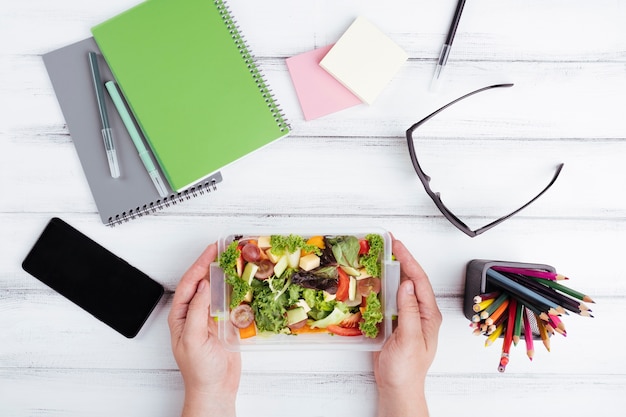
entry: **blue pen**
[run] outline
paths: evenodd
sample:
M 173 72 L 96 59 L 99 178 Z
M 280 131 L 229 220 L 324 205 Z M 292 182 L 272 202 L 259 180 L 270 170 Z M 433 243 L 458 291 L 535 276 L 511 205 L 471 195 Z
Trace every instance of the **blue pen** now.
M 105 85 L 122 120 L 127 129 L 132 141 L 135 146 L 144 165 L 158 192 L 161 197 L 166 197 L 168 193 L 167 189 L 157 169 L 153 163 L 148 151 L 144 145 L 139 133 L 136 128 L 119 92 L 116 85 L 113 81 L 107 81 Z
M 97 99 L 102 126 L 102 134 L 111 175 L 114 178 L 118 178 L 120 175 L 119 165 L 115 148 L 112 131 L 110 127 L 105 99 L 102 86 L 103 83 L 100 74 L 99 67 L 97 61 L 97 55 L 93 52 L 88 53 L 91 71 Z

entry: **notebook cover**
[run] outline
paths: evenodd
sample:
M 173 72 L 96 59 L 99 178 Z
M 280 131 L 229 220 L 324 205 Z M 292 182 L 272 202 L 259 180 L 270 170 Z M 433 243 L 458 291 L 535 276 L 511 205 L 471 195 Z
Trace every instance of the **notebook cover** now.
M 92 51 L 100 53 L 93 37 L 44 54 L 43 60 L 91 191 L 103 223 L 109 223 L 154 209 L 169 201 L 176 200 L 175 194 L 165 199 L 160 197 L 140 159 L 128 133 L 108 94 L 105 95 L 110 123 L 113 131 L 120 168 L 120 177 L 115 179 L 110 176 L 101 130 L 101 125 L 96 96 L 89 65 L 88 52 Z M 100 54 L 99 65 L 103 81 L 112 80 L 111 72 Z M 217 182 L 221 182 L 221 176 L 218 172 L 213 179 Z
M 352 93 L 319 65 L 320 62 L 333 46 L 333 44 L 287 58 L 286 62 L 305 120 L 311 120 L 363 103 Z
M 408 58 L 407 53 L 389 37 L 364 17 L 358 17 L 351 25 L 322 60 L 320 65 L 363 101 L 370 104 L 375 100 Z
M 112 71 L 172 188 L 180 190 L 255 150 L 287 134 L 288 128 L 266 87 L 236 28 L 221 0 L 161 0 L 144 2 L 92 28 L 92 33 Z

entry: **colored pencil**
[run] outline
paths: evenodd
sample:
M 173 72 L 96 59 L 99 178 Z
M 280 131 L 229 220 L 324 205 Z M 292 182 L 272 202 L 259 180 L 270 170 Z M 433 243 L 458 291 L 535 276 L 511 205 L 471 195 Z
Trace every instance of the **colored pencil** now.
M 508 309 L 507 314 L 508 314 L 507 319 L 502 351 L 500 362 L 500 366 L 498 368 L 499 372 L 504 372 L 506 366 L 509 362 L 509 358 L 511 345 L 513 340 L 513 334 L 515 317 L 517 309 L 517 302 L 514 298 L 510 300 Z
M 548 313 L 558 314 L 558 312 L 552 309 L 552 311 L 547 305 L 543 305 L 531 299 L 521 295 L 520 294 L 510 296 L 517 299 L 517 301 L 523 303 L 528 309 L 541 316 L 544 320 L 548 320 Z
M 487 334 L 490 334 L 507 318 L 507 314 L 502 314 L 494 320 L 492 320 L 491 324 L 487 324 L 486 321 L 488 320 L 485 320 L 485 324 L 487 325 L 488 330 Z
M 483 320 L 489 317 L 503 302 L 509 298 L 509 295 L 506 293 L 502 293 L 499 297 L 484 310 L 481 312 L 480 317 Z
M 498 371 L 502 373 L 503 372 L 504 372 L 509 362 L 509 354 L 507 353 L 502 353 L 501 356 L 498 366 Z
M 556 273 L 543 270 L 534 269 L 526 268 L 521 268 L 502 266 L 492 266 L 493 269 L 502 272 L 507 272 L 521 274 L 532 277 L 550 280 L 568 280 L 569 278 L 561 274 Z
M 553 281 L 544 280 L 546 281 L 542 281 L 543 284 L 563 293 L 571 296 L 579 300 L 586 302 L 595 303 L 589 296 Z
M 491 292 L 485 293 L 475 296 L 473 300 L 475 304 L 481 303 L 481 302 L 489 299 L 493 299 L 497 298 L 500 294 L 500 292 L 498 291 L 493 291 Z
M 549 316 L 549 321 L 550 325 L 554 328 L 555 331 L 563 335 L 564 336 L 568 335 L 567 334 L 565 327 L 565 326 L 561 320 L 558 316 L 550 315 Z
M 558 292 L 553 288 L 543 284 L 540 280 L 535 280 L 531 278 L 516 274 L 504 273 L 504 275 L 519 283 L 520 284 L 532 289 L 547 298 L 566 309 L 577 314 L 578 314 L 582 311 L 588 311 L 589 309 L 585 304 L 564 294 Z
M 522 317 L 523 316 L 524 333 L 527 355 L 532 362 L 534 355 L 534 345 L 532 331 L 530 324 L 528 315 L 532 313 L 524 308 L 523 309 Z
M 555 310 L 559 314 L 564 314 L 565 310 L 560 306 L 539 294 L 507 277 L 501 273 L 487 268 L 487 276 L 491 281 L 493 283 L 508 291 L 513 294 L 524 297 L 535 302 L 546 305 Z M 551 280 L 546 282 L 552 282 Z
M 479 302 L 473 305 L 473 309 L 475 312 L 479 312 L 485 309 L 486 308 L 496 300 L 492 298 L 491 299 L 487 299 Z
M 505 299 L 500 305 L 491 315 L 485 319 L 485 323 L 489 325 L 489 324 L 493 324 L 497 319 L 505 314 L 509 305 L 510 301 L 509 299 Z
M 514 318 L 513 341 L 514 345 L 517 346 L 521 337 L 522 324 L 523 304 L 516 301 L 516 306 Z
M 504 323 L 501 323 L 492 334 L 488 336 L 485 342 L 485 347 L 489 346 L 500 336 L 502 332 L 504 327 Z
M 550 350 L 550 342 L 545 325 L 543 320 L 536 316 L 535 317 L 539 331 L 539 334 L 542 341 L 549 353 Z
M 562 317 L 571 313 L 592 317 L 586 302 L 594 302 L 588 295 L 572 289 L 557 282 L 568 278 L 560 274 L 539 270 L 498 266 L 486 269 L 487 282 L 490 288 L 487 292 L 475 296 L 473 308 L 476 313 L 471 319 L 470 325 L 474 334 L 486 336 L 485 347 L 492 345 L 498 338 L 503 337 L 502 349 L 498 364 L 498 371 L 504 373 L 511 359 L 511 345 L 517 346 L 523 335 L 526 347 L 526 356 L 533 362 L 535 352 L 534 338 L 538 336 L 549 353 L 551 349 L 551 336 L 557 333 L 567 337 L 567 331 Z

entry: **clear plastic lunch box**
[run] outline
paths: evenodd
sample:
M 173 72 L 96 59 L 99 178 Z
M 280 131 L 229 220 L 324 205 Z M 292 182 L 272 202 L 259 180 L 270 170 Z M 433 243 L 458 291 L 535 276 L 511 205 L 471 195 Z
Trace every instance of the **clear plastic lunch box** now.
M 364 336 L 339 336 L 326 333 L 308 333 L 293 335 L 284 334 L 258 335 L 250 338 L 240 339 L 238 329 L 230 322 L 229 315 L 230 296 L 231 288 L 225 281 L 225 275 L 217 261 L 211 264 L 210 273 L 211 300 L 210 315 L 217 320 L 219 337 L 226 349 L 233 351 L 316 350 L 335 350 L 376 351 L 381 350 L 383 345 L 392 332 L 392 320 L 397 314 L 396 296 L 400 277 L 400 264 L 392 259 L 391 238 L 388 232 L 378 229 L 329 231 L 319 230 L 304 232 L 295 229 L 288 232 L 269 230 L 258 230 L 246 233 L 234 233 L 221 237 L 218 241 L 218 258 L 235 238 L 257 238 L 261 236 L 297 234 L 306 239 L 316 235 L 330 236 L 349 235 L 362 238 L 371 233 L 378 234 L 383 237 L 384 247 L 381 269 L 381 290 L 379 295 L 383 312 L 383 320 L 379 325 L 379 334 L 375 339 Z

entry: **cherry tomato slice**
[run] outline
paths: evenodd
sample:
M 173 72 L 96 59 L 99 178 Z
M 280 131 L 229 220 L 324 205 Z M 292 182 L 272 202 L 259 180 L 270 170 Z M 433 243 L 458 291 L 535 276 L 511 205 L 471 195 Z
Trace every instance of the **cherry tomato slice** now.
M 370 247 L 369 243 L 366 239 L 362 239 L 360 240 L 359 241 L 359 250 L 358 254 L 360 255 L 364 255 L 368 253 L 370 249 Z
M 343 269 L 341 267 L 337 267 L 338 273 L 338 286 L 336 294 L 336 301 L 345 301 L 349 296 L 349 287 L 350 279 Z
M 238 276 L 241 277 L 243 273 L 245 261 L 244 261 L 240 251 L 239 250 L 239 255 L 236 261 L 236 271 Z
M 230 314 L 230 320 L 232 324 L 238 328 L 242 329 L 247 327 L 253 323 L 254 319 L 254 313 L 251 307 L 247 304 L 241 304 L 233 309 Z
M 372 292 L 378 294 L 381 289 L 381 282 L 379 278 L 373 277 L 369 277 L 367 278 L 361 279 L 357 281 L 357 291 L 362 297 L 366 297 Z
M 339 323 L 340 327 L 347 328 L 354 328 L 358 327 L 362 319 L 362 314 L 359 310 L 358 312 L 354 313 Z
M 362 333 L 359 328 L 346 328 L 336 325 L 328 325 L 326 329 L 330 332 L 337 335 L 342 336 L 358 336 L 362 335 Z

